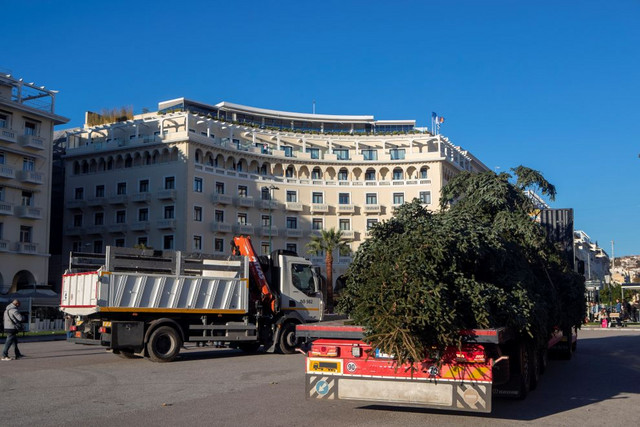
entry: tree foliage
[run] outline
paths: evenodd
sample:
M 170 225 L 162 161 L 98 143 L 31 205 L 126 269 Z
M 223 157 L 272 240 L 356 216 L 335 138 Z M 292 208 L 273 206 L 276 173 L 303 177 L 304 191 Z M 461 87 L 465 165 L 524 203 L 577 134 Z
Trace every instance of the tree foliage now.
M 523 190 L 534 185 L 545 190 L 549 196 L 555 196 L 555 188 L 537 172 L 522 166 L 513 170 L 519 178 L 515 185 L 511 183 L 509 174 L 488 172 L 475 174 L 463 173 L 456 176 L 442 190 L 441 211 L 431 213 L 416 200 L 400 207 L 392 218 L 372 228 L 371 237 L 360 246 L 349 269 L 345 294 L 338 309 L 347 313 L 367 330 L 366 339 L 375 347 L 395 355 L 399 362 L 420 361 L 426 356 L 425 349 L 443 350 L 447 346 L 460 345 L 460 329 L 506 326 L 542 341 L 546 341 L 553 326 L 564 328 L 579 325 L 584 317 L 584 286 L 582 277 L 572 271 L 554 245 L 547 240 L 543 228 L 530 217 L 534 206 Z
M 316 255 L 325 254 L 325 268 L 327 276 L 327 308 L 332 312 L 333 306 L 333 255 L 336 250 L 342 255 L 347 255 L 351 253 L 347 240 L 343 236 L 341 230 L 332 229 L 326 230 L 321 230 L 319 235 L 312 236 L 306 247 L 308 253 Z

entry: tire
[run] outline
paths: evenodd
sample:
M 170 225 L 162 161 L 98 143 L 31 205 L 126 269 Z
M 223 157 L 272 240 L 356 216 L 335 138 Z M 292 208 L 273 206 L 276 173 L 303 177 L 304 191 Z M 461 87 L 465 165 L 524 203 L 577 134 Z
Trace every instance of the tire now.
M 292 322 L 288 322 L 282 325 L 278 339 L 278 349 L 280 353 L 287 354 L 291 354 L 295 352 L 299 342 L 295 335 L 295 323 Z
M 152 361 L 161 363 L 170 362 L 176 359 L 182 346 L 182 340 L 177 330 L 170 326 L 162 326 L 154 330 L 152 333 L 147 344 L 147 351 Z

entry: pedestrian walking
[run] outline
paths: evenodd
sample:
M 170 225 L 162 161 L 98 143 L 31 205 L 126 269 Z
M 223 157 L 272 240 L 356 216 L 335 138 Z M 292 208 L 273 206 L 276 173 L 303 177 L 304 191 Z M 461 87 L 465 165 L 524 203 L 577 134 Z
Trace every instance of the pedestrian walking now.
M 23 356 L 19 350 L 18 345 L 18 339 L 17 334 L 23 329 L 22 324 L 23 319 L 21 314 L 17 311 L 20 306 L 20 301 L 16 299 L 7 306 L 3 317 L 4 329 L 7 334 L 7 336 L 3 350 L 1 361 L 7 361 L 12 360 L 9 356 L 9 349 L 14 345 L 15 358 L 16 360 L 22 358 Z

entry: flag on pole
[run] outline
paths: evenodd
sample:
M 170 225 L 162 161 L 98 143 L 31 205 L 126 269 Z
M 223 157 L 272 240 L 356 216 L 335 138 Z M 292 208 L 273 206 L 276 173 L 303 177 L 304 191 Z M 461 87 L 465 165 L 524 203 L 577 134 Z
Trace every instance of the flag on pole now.
M 433 112 L 432 113 L 432 117 L 433 119 L 437 119 L 438 115 L 437 117 L 437 113 Z

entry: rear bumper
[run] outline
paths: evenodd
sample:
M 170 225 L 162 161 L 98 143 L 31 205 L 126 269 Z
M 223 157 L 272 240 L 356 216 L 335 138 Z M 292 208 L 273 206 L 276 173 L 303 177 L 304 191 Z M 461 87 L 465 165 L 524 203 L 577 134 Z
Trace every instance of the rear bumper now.
M 372 403 L 401 405 L 460 411 L 488 413 L 491 409 L 492 384 L 488 382 L 435 381 L 420 379 L 394 379 L 317 374 L 306 374 L 306 399 L 315 399 L 332 400 L 337 399 L 363 401 Z

